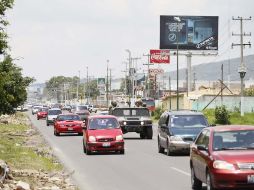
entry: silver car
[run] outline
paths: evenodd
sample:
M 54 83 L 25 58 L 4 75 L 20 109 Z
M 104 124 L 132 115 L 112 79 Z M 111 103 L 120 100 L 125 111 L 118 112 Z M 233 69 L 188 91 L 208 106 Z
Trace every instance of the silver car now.
M 60 113 L 61 115 L 62 113 L 61 109 L 57 108 L 53 108 L 48 110 L 48 114 L 46 120 L 46 125 L 48 126 L 54 124 L 54 121 Z

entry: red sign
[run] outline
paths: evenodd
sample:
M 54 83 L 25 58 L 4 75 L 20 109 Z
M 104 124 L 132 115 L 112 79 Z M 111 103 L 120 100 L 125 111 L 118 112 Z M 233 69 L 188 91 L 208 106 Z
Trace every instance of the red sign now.
M 166 49 L 164 50 L 150 50 L 150 63 L 162 63 L 169 64 L 170 62 L 170 51 Z

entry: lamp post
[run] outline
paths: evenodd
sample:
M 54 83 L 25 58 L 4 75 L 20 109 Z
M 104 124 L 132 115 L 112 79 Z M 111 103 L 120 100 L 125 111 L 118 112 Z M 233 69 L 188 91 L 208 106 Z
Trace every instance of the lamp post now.
M 177 50 L 176 55 L 177 53 L 176 57 L 177 55 L 177 110 L 179 110 L 179 62 L 178 64 L 179 60 L 178 56 L 179 44 L 179 24 L 181 21 L 180 17 L 174 17 L 174 20 L 177 21 L 177 33 L 176 37 L 177 45 Z

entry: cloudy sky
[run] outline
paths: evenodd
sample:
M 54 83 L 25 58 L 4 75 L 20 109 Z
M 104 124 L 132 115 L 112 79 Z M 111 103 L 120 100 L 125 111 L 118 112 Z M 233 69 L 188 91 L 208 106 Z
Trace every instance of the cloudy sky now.
M 8 29 L 12 57 L 17 58 L 16 64 L 23 68 L 24 75 L 37 78 L 37 82 L 44 82 L 54 76 L 62 75 L 67 76 L 77 76 L 80 70 L 81 77 L 85 75 L 87 66 L 89 71 L 89 76 L 101 77 L 106 75 L 106 70 L 107 60 L 109 60 L 109 67 L 112 68 L 112 76 L 116 78 L 125 75 L 122 71 L 126 68 L 123 62 L 127 61 L 128 53 L 124 50 L 129 49 L 134 57 L 140 57 L 137 63 L 141 73 L 147 68 L 142 64 L 147 62 L 147 58 L 142 55 L 147 54 L 149 50 L 159 48 L 159 41 L 160 15 L 190 15 L 219 16 L 219 56 L 215 57 L 192 57 L 192 64 L 199 64 L 231 58 L 238 57 L 240 53 L 239 47 L 231 48 L 231 42 L 239 43 L 239 37 L 231 37 L 232 32 L 239 33 L 240 24 L 236 21 L 232 21 L 232 16 L 253 17 L 254 0 L 143 0 L 16 0 L 14 8 L 8 12 L 8 18 L 10 22 Z M 254 32 L 254 20 L 244 22 L 244 31 L 249 32 Z M 176 70 L 175 58 L 172 56 L 170 65 L 165 65 L 161 66 L 165 71 Z M 186 67 L 186 57 L 180 57 L 180 67 Z M 245 48 L 244 55 L 254 54 L 253 49 Z M 253 45 L 253 37 L 244 38 L 246 42 L 250 41 Z

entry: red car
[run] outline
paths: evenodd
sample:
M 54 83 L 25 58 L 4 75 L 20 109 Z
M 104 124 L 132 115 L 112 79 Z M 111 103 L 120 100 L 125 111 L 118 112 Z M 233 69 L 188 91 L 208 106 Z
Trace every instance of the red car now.
M 70 114 L 72 113 L 68 114 L 62 114 L 58 115 L 54 122 L 54 135 L 59 137 L 60 133 L 77 133 L 80 135 L 84 134 L 83 133 L 83 125 L 84 125 L 82 120 L 81 120 L 80 116 L 76 114 Z
M 202 189 L 202 183 L 207 183 L 207 190 L 222 189 L 254 189 L 254 126 L 229 126 L 208 127 L 202 130 L 191 147 L 190 160 L 191 175 L 192 189 Z
M 37 120 L 41 119 L 45 119 L 47 117 L 48 113 L 48 108 L 40 108 L 37 113 Z
M 90 154 L 94 151 L 111 151 L 120 152 L 120 154 L 124 154 L 125 151 L 124 146 L 124 142 L 122 130 L 121 131 L 120 125 L 116 117 L 115 116 L 107 115 L 95 115 L 89 117 L 86 124 L 86 127 L 84 127 L 83 136 L 83 146 L 84 152 L 88 155 Z

